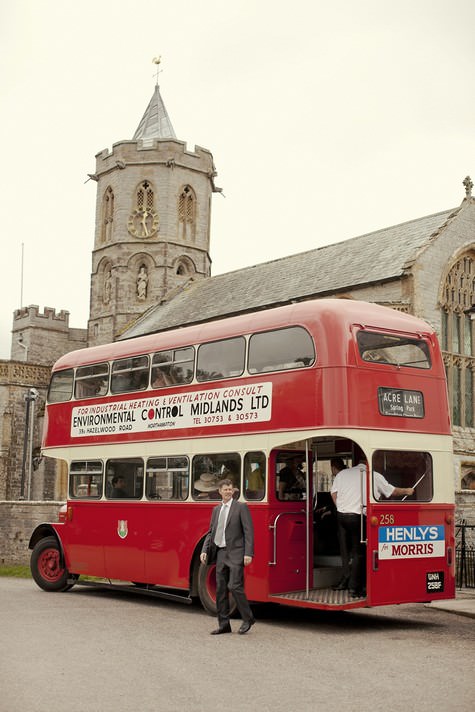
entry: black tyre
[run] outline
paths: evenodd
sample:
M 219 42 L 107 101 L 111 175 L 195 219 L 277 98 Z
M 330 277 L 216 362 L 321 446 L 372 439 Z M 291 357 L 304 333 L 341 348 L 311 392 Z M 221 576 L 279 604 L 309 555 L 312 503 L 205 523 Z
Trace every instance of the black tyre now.
M 36 544 L 32 552 L 30 562 L 30 567 L 33 578 L 39 587 L 48 592 L 63 592 L 69 590 L 75 584 L 70 582 L 75 576 L 69 574 L 68 570 L 64 567 L 58 542 L 54 536 L 50 536 L 42 539 Z
M 198 593 L 202 606 L 210 615 L 215 616 L 217 615 L 216 601 L 216 566 L 213 564 L 209 566 L 203 565 L 199 565 L 198 574 Z M 230 593 L 229 595 L 229 603 L 230 615 L 233 615 L 236 611 L 236 605 L 234 599 Z

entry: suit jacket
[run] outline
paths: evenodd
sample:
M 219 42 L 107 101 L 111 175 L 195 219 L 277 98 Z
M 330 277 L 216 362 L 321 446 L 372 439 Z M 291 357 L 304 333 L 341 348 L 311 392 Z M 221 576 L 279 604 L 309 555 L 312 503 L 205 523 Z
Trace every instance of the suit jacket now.
M 225 534 L 227 554 L 228 559 L 234 564 L 242 564 L 245 556 L 254 557 L 254 536 L 252 519 L 247 504 L 232 499 L 225 529 Z M 201 552 L 207 554 L 207 563 L 210 564 L 216 560 L 216 554 L 217 548 L 214 542 L 221 505 L 221 503 L 213 508 L 210 524 L 210 528 L 206 535 Z

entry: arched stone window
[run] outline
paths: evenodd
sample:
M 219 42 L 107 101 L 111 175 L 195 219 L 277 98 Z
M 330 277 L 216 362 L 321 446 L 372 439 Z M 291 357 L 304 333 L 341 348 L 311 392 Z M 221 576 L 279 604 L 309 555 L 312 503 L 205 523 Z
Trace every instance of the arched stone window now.
M 103 243 L 110 242 L 112 238 L 114 211 L 114 194 L 112 188 L 109 186 L 106 190 L 103 198 L 102 209 L 101 241 Z
M 183 255 L 175 261 L 174 267 L 175 273 L 178 277 L 182 277 L 193 278 L 196 272 L 195 266 L 191 259 Z
M 180 193 L 178 201 L 178 222 L 179 230 L 178 235 L 179 239 L 190 241 L 195 241 L 196 221 L 196 196 L 191 186 L 185 185 Z
M 450 269 L 443 285 L 441 297 L 441 343 L 446 370 L 449 395 L 452 411 L 452 422 L 454 426 L 474 427 L 474 386 L 475 352 L 474 323 L 467 311 L 475 302 L 475 253 L 470 253 L 461 257 Z

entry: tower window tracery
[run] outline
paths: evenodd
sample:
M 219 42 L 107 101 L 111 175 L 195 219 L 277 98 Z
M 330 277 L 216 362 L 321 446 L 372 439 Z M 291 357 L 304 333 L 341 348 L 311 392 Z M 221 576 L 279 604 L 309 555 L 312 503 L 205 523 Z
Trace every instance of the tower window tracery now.
M 179 238 L 185 241 L 194 241 L 196 234 L 196 196 L 190 185 L 185 185 L 180 193 L 178 201 L 178 212 Z
M 474 405 L 474 385 L 475 357 L 474 322 L 466 312 L 475 303 L 475 254 L 470 253 L 460 258 L 451 268 L 447 275 L 442 289 L 441 308 L 441 342 L 447 377 L 448 389 L 452 412 L 452 425 L 464 427 L 474 427 L 475 422 Z

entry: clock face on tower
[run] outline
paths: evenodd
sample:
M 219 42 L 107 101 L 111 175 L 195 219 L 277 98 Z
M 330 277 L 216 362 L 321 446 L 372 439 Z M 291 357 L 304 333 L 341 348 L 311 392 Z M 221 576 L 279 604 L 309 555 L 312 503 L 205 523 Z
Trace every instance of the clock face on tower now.
M 128 230 L 131 235 L 138 238 L 145 238 L 152 237 L 159 229 L 159 217 L 155 210 L 142 209 L 138 209 L 133 211 L 129 217 L 128 224 Z

